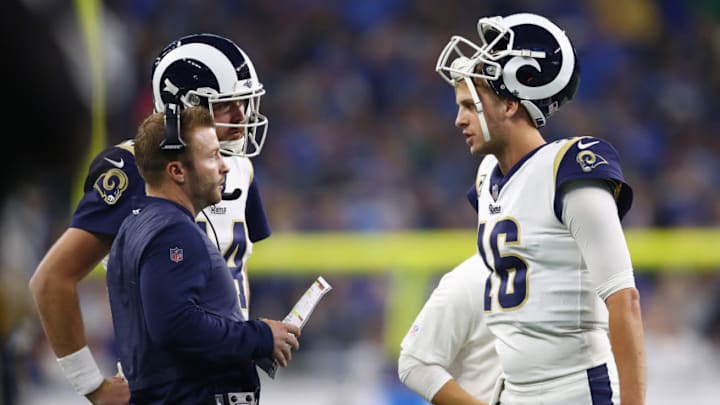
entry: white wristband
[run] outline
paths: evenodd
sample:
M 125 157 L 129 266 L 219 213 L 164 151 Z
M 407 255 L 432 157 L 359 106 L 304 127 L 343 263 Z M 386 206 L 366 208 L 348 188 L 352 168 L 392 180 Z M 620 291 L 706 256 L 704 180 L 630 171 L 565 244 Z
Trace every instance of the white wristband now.
M 84 396 L 96 390 L 103 383 L 104 379 L 88 347 L 84 347 L 73 353 L 58 359 L 57 360 L 65 376 L 71 383 L 76 392 Z

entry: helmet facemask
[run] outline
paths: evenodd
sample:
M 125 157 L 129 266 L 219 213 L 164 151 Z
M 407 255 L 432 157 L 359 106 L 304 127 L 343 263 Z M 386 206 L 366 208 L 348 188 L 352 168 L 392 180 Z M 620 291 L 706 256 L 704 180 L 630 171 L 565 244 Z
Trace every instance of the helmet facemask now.
M 241 139 L 226 141 L 220 141 L 220 146 L 223 153 L 236 156 L 253 157 L 259 155 L 264 145 L 268 128 L 268 118 L 260 112 L 260 106 L 261 96 L 265 94 L 265 90 L 261 87 L 252 91 L 243 93 L 216 95 L 208 97 L 208 107 L 214 120 L 218 110 L 219 105 L 230 103 L 240 102 L 244 118 L 242 122 L 238 123 L 233 123 L 215 122 L 216 127 L 233 128 L 241 128 L 243 132 Z
M 448 70 L 449 76 L 453 85 L 455 85 L 461 81 L 466 85 L 471 95 L 482 133 L 485 143 L 490 142 L 491 136 L 484 113 L 484 108 L 477 91 L 476 85 L 473 79 L 475 76 L 474 70 L 476 70 L 472 60 L 464 56 L 459 56 L 453 60 Z
M 480 46 L 461 36 L 453 36 L 441 53 L 436 64 L 436 70 L 445 81 L 454 86 L 462 80 L 467 86 L 472 98 L 479 121 L 484 141 L 489 142 L 491 138 L 483 110 L 483 106 L 478 94 L 474 80 L 494 81 L 498 79 L 502 71 L 502 67 L 497 61 L 512 51 L 514 33 L 497 24 L 497 18 L 479 19 L 478 28 L 481 33 L 481 42 Z M 488 27 L 481 30 L 481 25 L 486 19 Z M 502 43 L 506 46 L 502 49 L 498 49 Z M 483 35 L 492 31 L 494 35 Z

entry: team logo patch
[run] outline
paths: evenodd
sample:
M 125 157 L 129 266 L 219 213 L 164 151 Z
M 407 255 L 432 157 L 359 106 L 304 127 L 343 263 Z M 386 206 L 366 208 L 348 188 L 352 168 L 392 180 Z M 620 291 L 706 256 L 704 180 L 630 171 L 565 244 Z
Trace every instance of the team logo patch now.
M 183 255 L 183 248 L 179 248 L 175 247 L 177 248 L 170 248 L 170 260 L 176 263 L 182 262 L 184 258 Z
M 94 185 L 94 188 L 107 205 L 115 205 L 121 196 L 128 186 L 128 178 L 125 172 L 117 168 L 112 168 L 99 176 Z
M 499 194 L 499 185 L 497 184 L 493 184 L 491 188 L 491 195 L 494 201 L 497 201 Z
M 595 168 L 599 166 L 604 164 L 608 164 L 607 160 L 600 155 L 589 150 L 584 150 L 577 153 L 576 160 L 580 166 L 583 172 L 589 173 Z

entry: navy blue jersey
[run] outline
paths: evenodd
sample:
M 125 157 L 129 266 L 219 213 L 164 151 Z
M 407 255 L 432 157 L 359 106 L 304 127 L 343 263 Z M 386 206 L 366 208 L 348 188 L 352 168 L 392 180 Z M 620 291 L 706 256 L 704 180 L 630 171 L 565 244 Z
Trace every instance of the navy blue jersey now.
M 271 231 L 265 212 L 258 186 L 257 181 L 253 178 L 252 182 L 251 182 L 246 203 L 245 212 L 249 233 L 249 240 L 254 243 L 264 239 L 270 236 Z
M 84 183 L 83 196 L 71 218 L 71 227 L 83 229 L 89 232 L 113 236 L 117 233 L 122 221 L 131 211 L 131 201 L 133 196 L 145 195 L 145 184 L 136 165 L 134 154 L 134 144 L 131 139 L 104 150 L 95 157 L 91 164 Z M 228 236 L 227 243 L 221 239 L 221 244 L 246 243 L 245 238 L 255 243 L 270 236 L 271 232 L 256 181 L 252 175 L 252 165 L 248 159 L 229 157 L 229 161 L 236 160 L 241 162 L 230 166 L 234 169 L 227 176 L 238 183 L 232 185 L 241 189 L 245 195 L 236 202 L 221 202 L 220 205 L 226 204 L 229 217 L 241 216 L 247 224 L 247 236 L 243 233 L 243 241 L 232 241 L 233 236 Z M 249 169 L 250 175 L 245 174 Z
M 136 166 L 132 141 L 127 141 L 118 145 L 107 148 L 95 157 L 90 166 L 84 185 L 84 194 L 73 215 L 70 226 L 82 229 L 92 233 L 114 236 L 117 232 L 123 220 L 131 211 L 131 200 L 133 196 L 145 195 L 145 184 Z
M 245 319 L 249 319 L 249 284 L 247 274 L 247 263 L 252 251 L 252 244 L 270 236 L 271 232 L 257 184 L 252 163 L 247 157 L 223 156 L 230 169 L 226 177 L 226 185 L 231 190 L 240 190 L 240 197 L 233 200 L 223 201 L 205 210 L 195 219 L 215 244 L 222 251 L 235 282 L 238 299 Z M 134 155 L 134 144 L 131 139 L 120 144 L 106 149 L 96 156 L 91 164 L 84 186 L 84 194 L 73 215 L 70 226 L 96 234 L 115 236 L 124 218 L 130 214 L 132 197 L 145 195 L 145 183 L 138 170 Z M 208 220 L 213 225 L 208 227 Z
M 625 182 L 621 167 L 619 154 L 611 144 L 603 139 L 591 137 L 582 137 L 573 139 L 562 148 L 556 158 L 555 179 L 556 191 L 560 191 L 562 186 L 568 182 L 575 180 L 590 179 L 602 180 L 606 181 L 615 198 L 620 219 L 624 217 L 631 207 L 633 195 L 631 187 Z M 562 203 L 561 199 L 562 193 L 557 192 L 554 204 L 555 215 L 560 221 L 562 216 Z
M 169 200 L 150 197 L 135 198 L 133 212 L 122 224 L 110 251 L 107 279 L 113 322 L 120 352 L 120 360 L 131 389 L 133 403 L 152 404 L 197 404 L 208 400 L 214 393 L 259 391 L 259 381 L 253 360 L 273 355 L 273 338 L 269 327 L 261 321 L 244 321 L 238 303 L 235 287 L 222 255 L 196 224 L 190 212 Z

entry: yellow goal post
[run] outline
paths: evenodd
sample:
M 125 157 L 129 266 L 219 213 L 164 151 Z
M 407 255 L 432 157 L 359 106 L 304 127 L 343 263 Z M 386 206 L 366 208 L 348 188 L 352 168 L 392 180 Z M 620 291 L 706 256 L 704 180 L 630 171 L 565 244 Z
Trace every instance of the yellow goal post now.
M 388 356 L 396 356 L 399 352 L 399 344 L 426 298 L 430 282 L 436 277 L 448 271 L 475 252 L 476 233 L 471 230 L 431 230 L 427 231 L 355 232 L 276 232 L 267 240 L 255 245 L 249 264 L 253 278 L 265 275 L 321 275 L 325 277 L 352 275 L 390 275 L 391 280 L 385 316 L 384 342 Z M 671 228 L 665 229 L 627 229 L 626 235 L 634 266 L 637 272 L 713 272 L 720 269 L 720 230 L 713 228 Z

